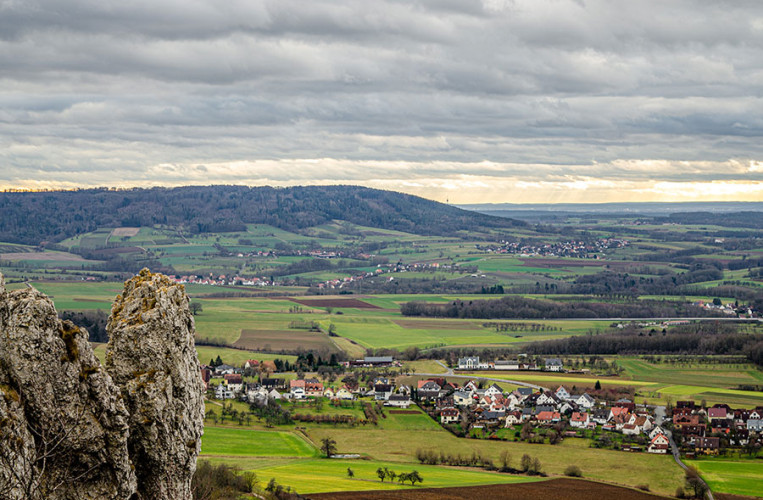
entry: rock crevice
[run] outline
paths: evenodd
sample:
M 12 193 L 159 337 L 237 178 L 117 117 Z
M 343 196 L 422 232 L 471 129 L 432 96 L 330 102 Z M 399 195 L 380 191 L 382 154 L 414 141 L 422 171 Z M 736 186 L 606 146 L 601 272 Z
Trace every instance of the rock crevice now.
M 190 483 L 199 449 L 203 423 L 203 389 L 193 341 L 194 327 L 184 290 L 163 276 L 143 271 L 125 285 L 124 293 L 116 299 L 109 324 L 112 337 L 107 350 L 108 361 L 102 367 L 89 344 L 87 332 L 69 322 L 59 320 L 52 300 L 32 288 L 7 292 L 0 274 L 0 499 L 161 499 L 190 498 Z

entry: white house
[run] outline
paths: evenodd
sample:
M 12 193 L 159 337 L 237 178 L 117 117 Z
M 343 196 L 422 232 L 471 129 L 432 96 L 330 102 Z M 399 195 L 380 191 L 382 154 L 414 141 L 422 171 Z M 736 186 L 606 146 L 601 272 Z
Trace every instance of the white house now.
M 574 412 L 570 419 L 570 426 L 578 428 L 584 428 L 588 426 L 589 422 L 589 414 L 584 412 Z
M 545 370 L 550 371 L 558 372 L 563 370 L 563 364 L 560 358 L 546 358 L 545 361 Z
M 355 397 L 352 392 L 345 387 L 341 387 L 336 393 L 335 396 L 337 399 L 344 400 L 353 400 Z
M 650 443 L 647 448 L 648 453 L 667 454 L 669 447 L 669 439 L 662 433 L 658 433 L 651 439 Z
M 656 425 L 650 430 L 648 435 L 650 439 L 652 439 L 658 434 L 665 434 L 665 431 L 658 425 Z
M 215 397 L 218 399 L 235 399 L 235 393 L 231 390 L 223 383 L 217 385 L 215 392 Z
M 462 391 L 455 391 L 452 395 L 455 404 L 459 406 L 469 406 L 474 405 L 475 401 L 470 393 Z
M 445 424 L 457 423 L 460 417 L 460 413 L 458 409 L 454 408 L 444 408 L 440 414 L 440 423 Z
M 576 404 L 582 408 L 589 409 L 593 408 L 596 403 L 595 399 L 586 393 L 582 395 L 578 396 L 575 400 Z
M 493 397 L 498 396 L 502 396 L 503 392 L 500 387 L 498 387 L 495 383 L 485 390 L 485 396 Z
M 561 402 L 552 391 L 546 391 L 538 397 L 536 401 L 536 405 L 551 405 L 555 407 Z
M 392 394 L 384 404 L 386 406 L 390 406 L 407 409 L 411 405 L 411 401 L 408 395 L 396 394 Z
M 463 370 L 474 370 L 478 369 L 480 364 L 478 355 L 473 357 L 469 357 L 459 358 L 458 363 L 458 369 Z
M 519 361 L 515 360 L 498 360 L 494 362 L 494 370 L 520 370 L 520 365 Z
M 562 400 L 566 400 L 570 399 L 570 395 L 568 391 L 562 386 L 558 386 L 560 387 L 555 391 L 556 396 L 560 399 Z

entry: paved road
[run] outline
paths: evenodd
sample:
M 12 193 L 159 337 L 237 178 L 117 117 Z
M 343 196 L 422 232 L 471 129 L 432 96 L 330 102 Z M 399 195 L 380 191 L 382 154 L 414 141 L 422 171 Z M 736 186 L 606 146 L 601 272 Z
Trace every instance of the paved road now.
M 680 460 L 680 453 L 678 448 L 674 440 L 670 431 L 666 430 L 666 433 L 668 437 L 673 457 L 676 462 L 682 469 L 686 470 L 689 468 Z M 707 489 L 706 498 L 710 500 L 714 500 L 714 497 L 710 488 L 708 484 L 700 477 L 700 479 L 705 485 Z M 663 409 L 664 411 L 664 407 L 657 407 Z
M 437 363 L 441 366 L 446 369 L 446 373 L 443 375 L 452 376 L 454 375 L 453 369 L 449 367 L 442 362 L 438 360 L 435 362 Z

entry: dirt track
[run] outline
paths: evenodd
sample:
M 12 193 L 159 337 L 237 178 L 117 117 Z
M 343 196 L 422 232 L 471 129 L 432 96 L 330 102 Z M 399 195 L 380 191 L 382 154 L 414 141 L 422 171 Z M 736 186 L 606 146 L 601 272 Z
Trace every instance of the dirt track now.
M 492 485 L 456 488 L 422 488 L 394 491 L 345 492 L 314 494 L 307 497 L 316 500 L 480 500 L 484 499 L 497 500 L 579 500 L 604 499 L 629 500 L 654 500 L 662 497 L 637 490 L 589 481 L 563 478 L 540 482 L 503 485 Z

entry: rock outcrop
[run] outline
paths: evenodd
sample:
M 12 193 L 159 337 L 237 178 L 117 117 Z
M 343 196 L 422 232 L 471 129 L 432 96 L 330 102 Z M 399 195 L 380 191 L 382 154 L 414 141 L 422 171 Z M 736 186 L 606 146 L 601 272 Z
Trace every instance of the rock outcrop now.
M 3 399 L 0 409 L 3 422 L 8 419 L 9 426 L 2 425 L 2 431 L 8 433 L 2 444 L 0 463 L 9 497 L 79 499 L 128 498 L 137 485 L 128 454 L 128 416 L 119 391 L 94 355 L 89 343 L 87 333 L 69 322 L 61 322 L 50 299 L 34 289 L 27 288 L 0 295 L 0 383 Z
M 97 360 L 88 341 L 87 332 L 66 321 L 59 321 L 51 299 L 31 288 L 7 292 L 0 274 L 0 498 L 33 500 L 40 499 L 191 499 L 190 488 L 203 426 L 203 388 L 193 341 L 193 321 L 184 291 L 162 276 L 145 271 L 125 285 L 125 293 L 116 300 L 110 320 L 111 340 L 105 369 Z
M 203 393 L 204 389 L 194 345 L 194 322 L 183 286 L 172 282 L 165 276 L 144 270 L 139 275 L 126 282 L 123 294 L 118 296 L 113 306 L 107 329 L 110 337 L 106 357 L 106 369 L 120 388 L 130 416 L 129 447 L 138 481 L 138 493 L 141 498 L 158 500 L 191 498 L 190 486 L 200 448 L 204 414 Z

